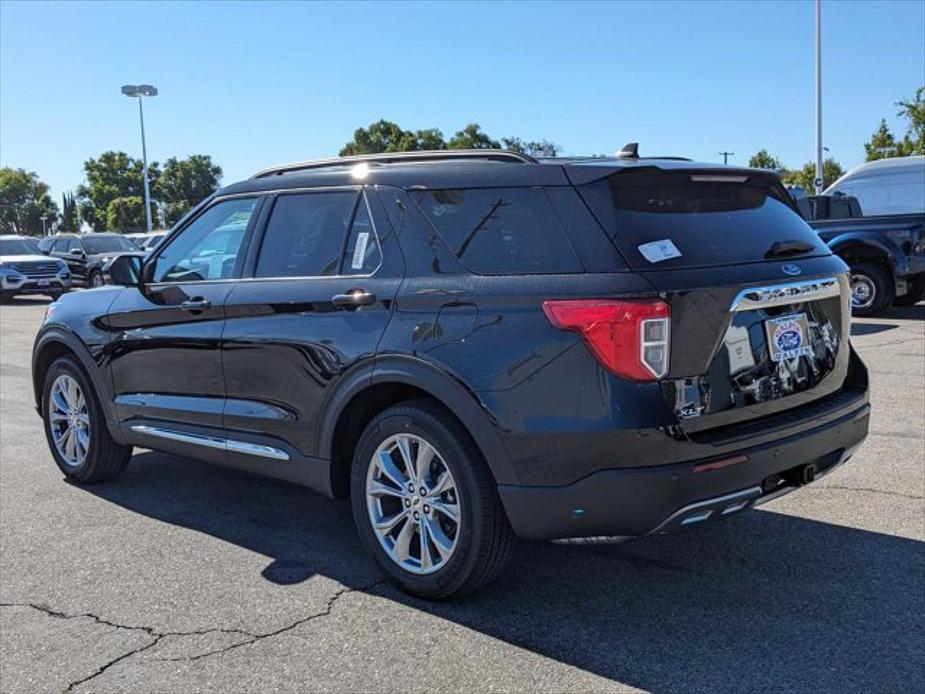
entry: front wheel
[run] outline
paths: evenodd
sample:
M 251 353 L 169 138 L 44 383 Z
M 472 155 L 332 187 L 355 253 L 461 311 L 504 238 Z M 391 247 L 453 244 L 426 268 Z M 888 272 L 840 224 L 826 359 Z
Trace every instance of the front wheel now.
M 65 356 L 56 360 L 47 371 L 44 382 L 42 415 L 47 442 L 57 465 L 68 478 L 81 483 L 93 483 L 110 479 L 120 474 L 127 467 L 131 454 L 131 447 L 118 444 L 110 435 L 96 394 L 90 381 L 73 357 Z
M 439 407 L 427 401 L 412 401 L 387 408 L 373 419 L 362 434 L 355 451 L 351 477 L 351 493 L 354 518 L 362 540 L 391 581 L 407 593 L 431 599 L 443 599 L 469 593 L 488 583 L 499 573 L 511 555 L 515 539 L 500 502 L 492 476 L 478 448 L 458 422 Z
M 89 275 L 88 282 L 89 287 L 94 288 L 103 286 L 105 282 L 102 273 L 98 271 L 94 271 Z
M 892 304 L 895 296 L 895 288 L 889 273 L 878 264 L 861 262 L 852 264 L 850 268 L 850 278 L 852 294 L 852 313 L 856 316 L 871 316 L 882 312 Z

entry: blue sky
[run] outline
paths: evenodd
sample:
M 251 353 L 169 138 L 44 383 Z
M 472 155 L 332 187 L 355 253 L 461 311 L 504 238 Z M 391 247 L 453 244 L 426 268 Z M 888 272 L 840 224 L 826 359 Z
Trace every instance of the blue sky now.
M 110 148 L 141 156 L 136 104 L 118 93 L 123 83 L 152 83 L 161 95 L 145 102 L 149 159 L 205 152 L 224 168 L 226 184 L 278 162 L 334 155 L 356 128 L 385 116 L 407 129 L 438 127 L 448 136 L 473 120 L 494 136 L 515 135 L 553 140 L 568 154 L 611 153 L 627 141 L 639 140 L 642 153 L 677 154 L 714 162 L 723 148 L 735 152 L 732 163 L 741 163 L 763 146 L 793 167 L 814 158 L 813 2 L 392 4 L 223 3 L 0 2 L 0 164 L 34 170 L 51 185 L 56 198 L 82 181 L 82 161 Z M 864 142 L 884 117 L 898 130 L 895 103 L 925 83 L 925 1 L 841 2 L 823 2 L 825 144 L 844 166 L 862 162 Z

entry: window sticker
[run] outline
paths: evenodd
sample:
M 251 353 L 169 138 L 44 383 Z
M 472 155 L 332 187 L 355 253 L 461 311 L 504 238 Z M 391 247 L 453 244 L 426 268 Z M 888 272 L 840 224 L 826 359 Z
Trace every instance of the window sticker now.
M 358 234 L 351 265 L 351 269 L 356 270 L 363 269 L 369 237 L 369 232 L 362 232 Z
M 671 240 L 664 239 L 640 245 L 639 244 L 638 249 L 645 259 L 652 263 L 656 263 L 682 256 L 680 251 Z

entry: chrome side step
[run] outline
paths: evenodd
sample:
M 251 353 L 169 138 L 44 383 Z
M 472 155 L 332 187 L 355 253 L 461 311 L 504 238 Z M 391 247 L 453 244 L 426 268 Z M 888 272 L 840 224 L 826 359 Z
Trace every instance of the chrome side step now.
M 205 447 L 277 460 L 286 461 L 290 459 L 289 454 L 280 449 L 269 446 L 240 441 L 209 436 L 145 425 L 132 425 L 132 431 L 142 434 Z

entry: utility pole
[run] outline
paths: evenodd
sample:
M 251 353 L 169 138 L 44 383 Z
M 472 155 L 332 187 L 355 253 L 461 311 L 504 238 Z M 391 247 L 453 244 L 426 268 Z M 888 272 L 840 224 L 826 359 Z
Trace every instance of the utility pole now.
M 724 162 L 723 160 L 724 165 L 728 165 L 728 157 L 730 156 L 734 156 L 735 154 L 734 152 L 722 151 L 718 153 L 722 156 L 723 156 Z
M 821 0 L 816 0 L 816 44 L 815 48 L 816 88 L 816 171 L 814 183 L 815 194 L 820 195 L 823 189 L 824 173 L 822 135 L 822 87 L 821 64 Z

